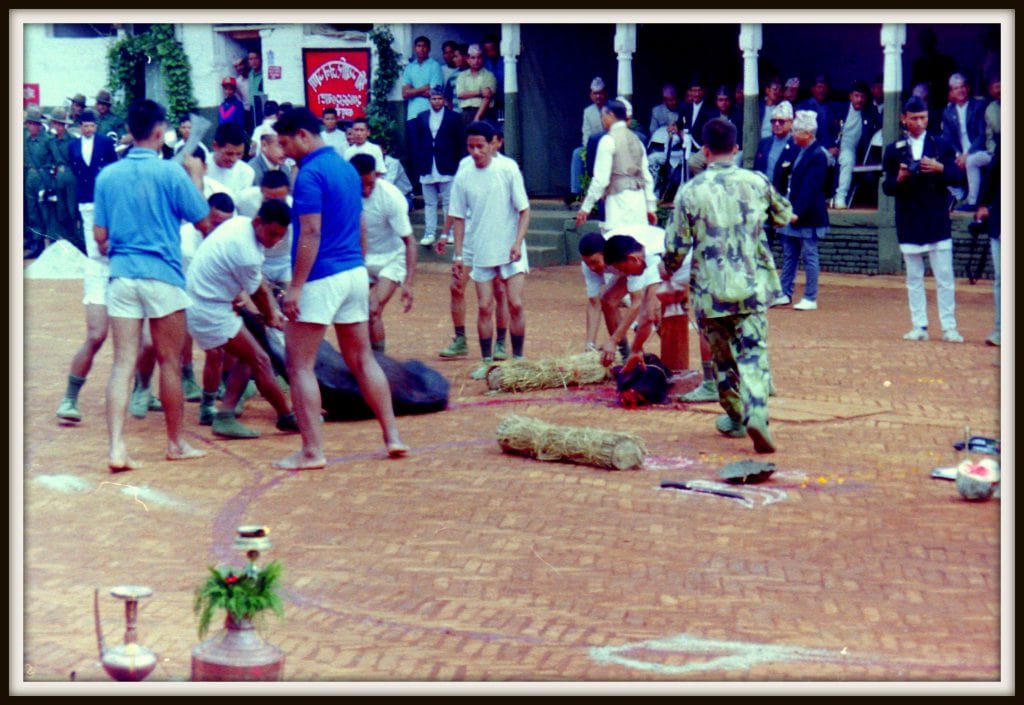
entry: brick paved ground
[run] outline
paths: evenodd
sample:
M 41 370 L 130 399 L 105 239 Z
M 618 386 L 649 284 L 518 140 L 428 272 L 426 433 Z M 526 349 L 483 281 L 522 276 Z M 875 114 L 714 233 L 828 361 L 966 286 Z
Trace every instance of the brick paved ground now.
M 963 681 L 978 689 L 995 686 L 1009 672 L 1000 636 L 1002 584 L 1001 502 L 965 503 L 950 483 L 928 478 L 931 468 L 956 463 L 951 444 L 968 424 L 979 435 L 999 434 L 999 351 L 982 344 L 992 321 L 990 285 L 958 282 L 958 313 L 965 345 L 903 342 L 908 316 L 901 277 L 823 275 L 820 311 L 771 310 L 771 354 L 778 394 L 770 404 L 778 470 L 769 483 L 743 490 L 745 501 L 659 489 L 661 479 L 715 479 L 717 467 L 754 456 L 749 441 L 723 438 L 712 429 L 715 404 L 628 411 L 613 406 L 611 386 L 493 397 L 467 376 L 476 359 L 451 362 L 434 357 L 450 336 L 446 272 L 429 263 L 417 280 L 416 308 L 404 316 L 394 304 L 386 315 L 392 356 L 425 359 L 452 381 L 451 408 L 440 414 L 399 418 L 404 439 L 415 449 L 407 460 L 386 461 L 376 422 L 332 423 L 326 429 L 328 468 L 303 474 L 274 471 L 268 462 L 297 447 L 297 437 L 274 433 L 272 408 L 258 399 L 250 402 L 244 418 L 266 434 L 256 441 L 218 441 L 195 423 L 198 405 L 188 404 L 189 439 L 210 453 L 202 462 L 164 463 L 162 414 L 127 420 L 129 446 L 146 469 L 116 476 L 106 472 L 102 404 L 111 351 L 103 350 L 80 397 L 85 420 L 77 427 L 60 427 L 53 414 L 65 384 L 67 364 L 83 333 L 80 281 L 33 280 L 25 283 L 24 496 L 24 561 L 23 675 L 28 685 L 69 680 L 109 682 L 98 662 L 92 612 L 92 590 L 100 587 L 103 628 L 109 645 L 121 642 L 124 608 L 106 592 L 117 583 L 145 584 L 155 592 L 140 608 L 139 641 L 161 655 L 151 681 L 187 681 L 196 632 L 190 600 L 209 563 L 242 561 L 230 545 L 236 525 L 268 524 L 274 545 L 268 555 L 285 563 L 286 619 L 268 621 L 263 634 L 286 651 L 288 681 L 419 681 L 888 682 Z M 650 451 L 644 470 L 618 472 L 504 456 L 493 439 L 498 419 L 511 411 L 558 423 L 638 432 Z M 583 338 L 582 287 L 576 267 L 535 270 L 527 284 L 528 356 L 539 357 L 577 351 Z M 700 359 L 692 339 L 691 365 Z

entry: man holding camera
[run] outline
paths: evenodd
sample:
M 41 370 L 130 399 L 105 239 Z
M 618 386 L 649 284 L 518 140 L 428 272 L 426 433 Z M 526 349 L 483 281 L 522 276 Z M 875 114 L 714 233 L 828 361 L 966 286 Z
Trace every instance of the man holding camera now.
M 909 305 L 913 328 L 903 336 L 906 341 L 928 341 L 927 305 L 924 284 L 924 255 L 928 254 L 930 264 L 936 280 L 939 317 L 943 331 L 942 340 L 961 344 L 964 340 L 957 330 L 956 318 L 951 228 L 947 187 L 959 183 L 962 173 L 957 165 L 954 147 L 942 138 L 927 133 L 928 107 L 920 98 L 911 97 L 904 106 L 901 118 L 907 137 L 885 147 L 883 159 L 884 180 L 882 185 L 884 193 L 895 198 L 895 211 L 897 236 L 905 264 Z

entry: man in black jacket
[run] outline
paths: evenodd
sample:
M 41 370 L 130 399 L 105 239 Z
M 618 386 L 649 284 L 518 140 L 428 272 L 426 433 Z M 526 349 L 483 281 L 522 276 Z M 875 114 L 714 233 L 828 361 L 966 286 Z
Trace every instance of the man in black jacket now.
M 948 186 L 959 182 L 963 173 L 957 165 L 954 147 L 943 139 L 927 133 L 928 119 L 927 105 L 919 98 L 911 97 L 903 107 L 902 121 L 906 129 L 906 137 L 886 147 L 883 158 L 883 192 L 894 198 L 897 236 L 906 267 L 908 296 L 913 328 L 903 336 L 905 340 L 928 341 L 927 305 L 924 284 L 924 255 L 928 253 L 930 266 L 936 278 L 938 306 L 944 341 L 962 343 L 963 339 L 957 330 L 952 250 L 951 226 L 948 208 Z
M 440 87 L 433 87 L 430 96 L 430 110 L 421 112 L 413 121 L 415 151 L 413 157 L 415 171 L 423 188 L 425 233 L 419 244 L 426 246 L 434 244 L 436 237 L 438 199 L 442 201 L 445 216 L 448 211 L 452 181 L 460 160 L 465 154 L 465 140 L 463 124 L 457 115 L 445 107 L 444 93 Z

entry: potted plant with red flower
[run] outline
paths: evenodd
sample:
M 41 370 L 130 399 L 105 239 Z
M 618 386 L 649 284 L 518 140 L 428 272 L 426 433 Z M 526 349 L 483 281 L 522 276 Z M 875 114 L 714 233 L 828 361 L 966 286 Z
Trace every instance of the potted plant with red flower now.
M 222 608 L 226 611 L 225 629 L 197 646 L 192 652 L 192 681 L 282 680 L 284 655 L 282 650 L 266 642 L 257 634 L 253 622 L 270 611 L 283 618 L 283 604 L 277 590 L 283 566 L 275 561 L 259 569 L 255 563 L 260 548 L 269 547 L 265 527 L 240 527 L 236 546 L 246 551 L 250 561 L 244 570 L 226 566 L 209 568 L 209 577 L 195 593 L 194 609 L 199 619 L 198 630 L 200 638 L 206 636 L 215 613 Z

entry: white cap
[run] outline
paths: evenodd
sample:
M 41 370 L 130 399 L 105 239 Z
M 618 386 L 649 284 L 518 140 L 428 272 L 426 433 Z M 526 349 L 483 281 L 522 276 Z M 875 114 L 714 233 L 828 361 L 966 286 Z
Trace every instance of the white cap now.
M 593 79 L 590 85 L 590 91 L 597 91 L 605 89 L 606 87 L 605 83 L 602 78 L 598 76 Z
M 785 119 L 793 119 L 794 114 L 792 104 L 788 101 L 783 101 L 774 107 L 771 117 Z
M 817 129 L 817 112 L 808 110 L 798 110 L 794 119 L 793 131 L 805 131 L 815 133 Z

